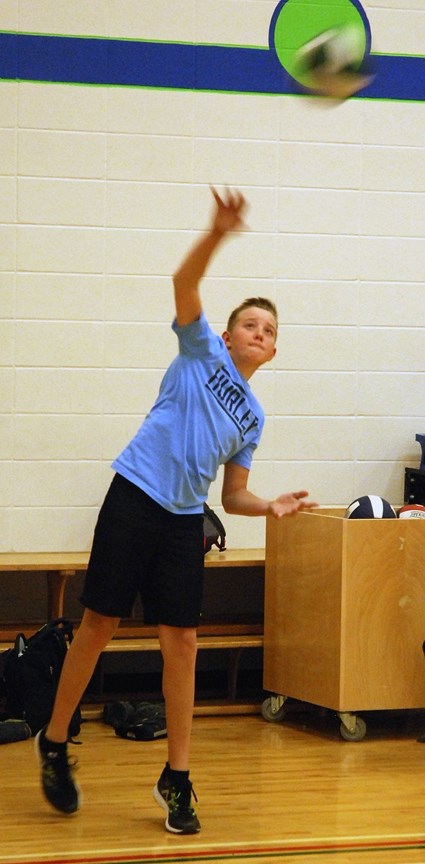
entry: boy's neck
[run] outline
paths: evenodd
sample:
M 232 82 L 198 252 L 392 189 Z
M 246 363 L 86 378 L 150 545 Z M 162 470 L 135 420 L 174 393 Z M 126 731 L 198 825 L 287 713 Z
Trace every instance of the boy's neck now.
M 251 365 L 240 363 L 236 363 L 229 351 L 229 356 L 230 356 L 235 367 L 243 378 L 248 381 L 252 377 L 259 367 L 258 365 L 253 366 Z

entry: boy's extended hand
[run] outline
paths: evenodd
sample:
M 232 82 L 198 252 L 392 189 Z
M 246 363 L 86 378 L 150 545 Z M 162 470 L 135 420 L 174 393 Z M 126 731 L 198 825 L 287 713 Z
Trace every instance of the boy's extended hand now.
M 290 493 L 285 493 L 273 501 L 270 501 L 268 513 L 278 520 L 283 516 L 288 515 L 292 515 L 301 510 L 314 508 L 318 506 L 317 502 L 305 501 L 304 499 L 308 496 L 308 492 L 304 490 Z
M 223 235 L 229 231 L 240 230 L 245 227 L 243 216 L 248 206 L 244 197 L 241 193 L 237 191 L 233 193 L 227 188 L 225 194 L 222 198 L 214 187 L 210 187 L 217 206 L 212 221 L 212 231 L 218 234 Z

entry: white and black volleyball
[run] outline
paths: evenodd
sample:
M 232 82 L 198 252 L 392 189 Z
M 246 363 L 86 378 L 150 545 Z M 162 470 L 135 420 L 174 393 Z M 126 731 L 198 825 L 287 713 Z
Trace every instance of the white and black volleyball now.
M 365 50 L 365 40 L 364 29 L 356 26 L 342 24 L 319 34 L 301 46 L 296 55 L 296 68 L 301 81 L 312 91 L 322 96 L 344 100 L 365 87 L 372 79 L 364 58 Z
M 376 495 L 366 495 L 358 498 L 351 503 L 346 510 L 345 517 L 351 519 L 397 518 L 396 512 L 390 503 L 381 497 Z

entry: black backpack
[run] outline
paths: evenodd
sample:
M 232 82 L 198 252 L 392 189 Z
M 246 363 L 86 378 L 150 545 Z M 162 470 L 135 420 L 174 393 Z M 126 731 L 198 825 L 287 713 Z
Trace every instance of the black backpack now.
M 73 637 L 73 623 L 64 618 L 52 620 L 27 639 L 22 632 L 16 636 L 14 647 L 3 652 L 3 687 L 6 699 L 5 706 L 6 715 L 10 718 L 24 720 L 30 728 L 33 736 L 48 723 L 52 710 L 61 670 L 68 647 Z M 74 713 L 69 730 L 70 739 L 79 734 L 81 722 L 81 714 L 79 706 Z
M 213 545 L 217 546 L 220 551 L 224 551 L 226 547 L 226 531 L 221 521 L 215 512 L 204 502 L 204 554 L 210 551 Z
M 166 737 L 167 733 L 165 710 L 165 704 L 161 702 L 132 702 L 118 701 L 104 704 L 103 718 L 104 722 L 112 726 L 115 730 L 115 734 L 119 737 L 139 741 L 146 741 Z

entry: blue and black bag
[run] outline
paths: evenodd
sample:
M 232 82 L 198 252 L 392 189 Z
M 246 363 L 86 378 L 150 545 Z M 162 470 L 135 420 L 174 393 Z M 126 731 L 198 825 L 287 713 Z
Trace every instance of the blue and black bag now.
M 5 651 L 2 656 L 3 669 L 2 680 L 5 697 L 5 713 L 8 718 L 23 720 L 30 727 L 33 737 L 50 720 L 62 666 L 69 646 L 73 638 L 73 623 L 65 618 L 58 618 L 47 623 L 33 635 L 27 639 L 22 632 L 16 636 L 14 647 Z M 69 739 L 79 734 L 81 723 L 81 712 L 79 706 L 74 713 L 69 730 Z

